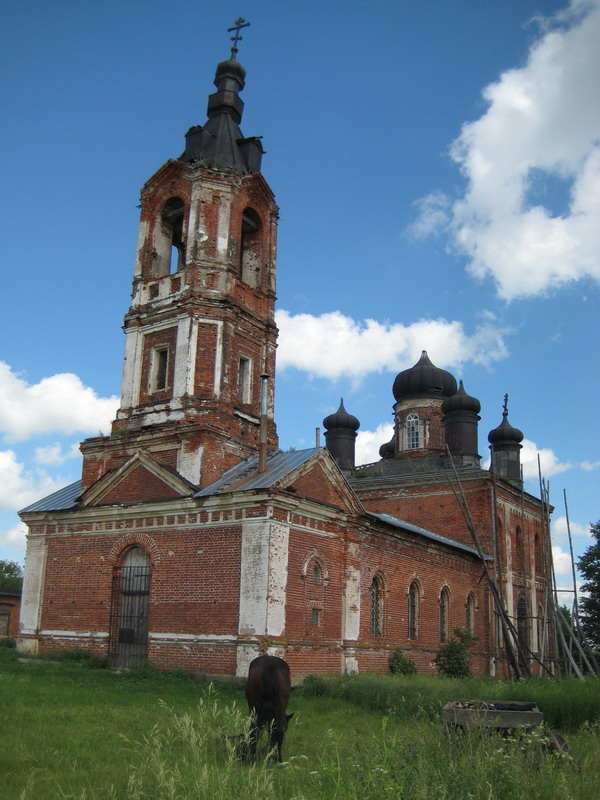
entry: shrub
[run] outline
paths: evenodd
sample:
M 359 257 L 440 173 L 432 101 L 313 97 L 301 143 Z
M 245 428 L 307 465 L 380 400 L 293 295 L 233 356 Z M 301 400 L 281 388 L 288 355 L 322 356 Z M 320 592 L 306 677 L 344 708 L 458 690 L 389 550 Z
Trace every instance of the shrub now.
M 390 672 L 394 675 L 413 675 L 417 674 L 417 668 L 413 659 L 406 655 L 404 653 L 401 648 L 397 648 L 390 656 L 388 663 Z
M 442 675 L 449 677 L 470 677 L 472 673 L 470 665 L 471 657 L 471 650 L 477 641 L 477 637 L 470 630 L 458 627 L 454 629 L 455 639 L 450 640 L 440 647 L 435 657 L 434 662 Z
M 108 660 L 89 651 L 79 648 L 76 648 L 67 650 L 55 652 L 47 655 L 48 659 L 77 664 L 83 667 L 94 669 L 106 669 L 109 665 Z
M 5 638 L 0 638 L 0 648 L 11 649 L 16 649 L 16 639 L 10 637 Z

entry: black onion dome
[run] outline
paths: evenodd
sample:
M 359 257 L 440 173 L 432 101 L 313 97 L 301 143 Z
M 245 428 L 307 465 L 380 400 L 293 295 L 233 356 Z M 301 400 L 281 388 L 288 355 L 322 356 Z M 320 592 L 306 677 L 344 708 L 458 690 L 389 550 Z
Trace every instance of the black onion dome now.
M 465 391 L 463 381 L 460 379 L 458 391 L 453 395 L 444 400 L 442 406 L 442 412 L 445 414 L 457 411 L 466 411 L 478 414 L 481 409 L 480 401 L 476 398 L 471 396 Z
M 328 416 L 323 420 L 323 425 L 327 430 L 338 429 L 347 429 L 355 431 L 360 427 L 360 421 L 355 417 L 347 412 L 343 404 L 343 398 L 341 398 L 339 408 L 335 413 Z
M 510 443 L 510 442 L 519 443 L 523 440 L 524 436 L 522 431 L 512 426 L 508 420 L 508 413 L 507 404 L 505 400 L 505 407 L 503 413 L 503 418 L 501 424 L 496 428 L 490 431 L 488 435 L 488 440 L 490 444 Z
M 431 362 L 425 349 L 419 360 L 412 368 L 402 371 L 397 375 L 393 385 L 393 393 L 396 401 L 411 397 L 437 396 L 450 397 L 457 392 L 456 378 L 447 371 L 437 367 Z
M 237 60 L 228 59 L 228 60 L 221 62 L 217 65 L 214 82 L 218 89 L 219 87 L 219 83 L 221 79 L 228 76 L 237 78 L 243 85 L 247 71 L 245 69 Z
M 395 441 L 393 437 L 390 441 L 380 446 L 379 450 L 379 454 L 381 458 L 389 458 L 394 456 L 395 452 Z

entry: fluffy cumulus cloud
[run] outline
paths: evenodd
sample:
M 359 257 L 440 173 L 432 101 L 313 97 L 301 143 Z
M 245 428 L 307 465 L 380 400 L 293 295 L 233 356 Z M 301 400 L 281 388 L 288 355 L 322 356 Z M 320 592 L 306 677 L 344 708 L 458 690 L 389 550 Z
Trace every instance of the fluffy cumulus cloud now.
M 600 0 L 573 0 L 566 11 L 543 21 L 543 32 L 532 45 L 525 65 L 505 72 L 482 92 L 487 108 L 477 121 L 466 123 L 449 151 L 467 181 L 463 195 L 453 201 L 437 191 L 419 201 L 420 213 L 413 227 L 414 234 L 423 236 L 442 229 L 449 233 L 456 247 L 468 258 L 468 271 L 477 278 L 493 278 L 499 296 L 506 300 L 540 295 L 581 278 L 600 279 L 600 137 Z
M 0 430 L 8 442 L 24 441 L 36 435 L 56 432 L 67 435 L 78 433 L 97 434 L 99 430 L 107 430 L 118 406 L 118 397 L 100 398 L 90 387 L 86 387 L 75 374 L 64 373 L 45 378 L 36 384 L 29 384 L 21 377 L 13 372 L 7 363 L 0 362 Z
M 52 477 L 45 471 L 41 469 L 33 471 L 28 470 L 19 462 L 15 453 L 11 450 L 0 451 L 0 512 L 7 511 L 16 511 L 28 505 L 44 496 L 56 491 L 69 482 L 59 477 Z
M 539 471 L 541 471 L 542 478 L 547 479 L 551 477 L 573 468 L 575 465 L 569 462 L 561 462 L 554 452 L 550 449 L 546 448 L 538 448 L 535 442 L 525 439 L 522 441 L 521 462 L 524 480 L 539 480 Z M 539 458 L 539 468 L 538 465 L 538 456 Z
M 382 423 L 377 427 L 375 431 L 359 431 L 357 435 L 355 446 L 355 463 L 358 465 L 369 464 L 380 460 L 379 449 L 383 444 L 391 440 L 394 433 L 394 426 L 390 423 Z
M 368 320 L 359 322 L 336 311 L 317 316 L 309 314 L 293 314 L 281 309 L 275 316 L 279 327 L 278 370 L 292 367 L 305 371 L 313 376 L 334 379 L 344 376 L 359 378 L 370 372 L 397 371 L 412 366 L 418 359 L 423 348 L 435 353 L 435 365 L 442 367 L 456 366 L 469 362 L 488 365 L 509 355 L 504 339 L 511 331 L 500 327 L 492 314 L 485 312 L 472 336 L 466 333 L 462 322 L 442 319 L 417 321 L 409 325 Z

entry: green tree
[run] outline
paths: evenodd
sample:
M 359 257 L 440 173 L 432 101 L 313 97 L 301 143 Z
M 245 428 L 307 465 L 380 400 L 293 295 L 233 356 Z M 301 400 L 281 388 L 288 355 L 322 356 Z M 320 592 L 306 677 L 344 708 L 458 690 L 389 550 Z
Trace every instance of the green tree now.
M 595 649 L 600 649 L 600 519 L 595 524 L 591 524 L 591 531 L 596 543 L 591 545 L 578 560 L 577 565 L 580 573 L 584 579 L 580 589 L 587 594 L 580 599 L 579 606 L 581 624 L 590 643 Z
M 23 578 L 23 571 L 21 566 L 15 561 L 0 560 L 0 588 L 4 589 L 19 590 L 22 588 Z

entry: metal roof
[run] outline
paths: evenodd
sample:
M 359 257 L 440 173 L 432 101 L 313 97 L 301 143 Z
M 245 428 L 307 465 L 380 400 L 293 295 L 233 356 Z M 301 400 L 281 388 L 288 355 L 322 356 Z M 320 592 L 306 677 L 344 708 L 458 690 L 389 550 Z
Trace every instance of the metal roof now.
M 431 540 L 454 548 L 459 549 L 474 555 L 479 556 L 477 550 L 462 543 L 444 536 L 432 532 L 402 520 L 386 513 L 377 513 L 370 511 L 365 511 L 366 515 L 377 519 L 383 522 L 421 536 Z M 492 557 L 484 554 L 485 560 L 492 560 Z
M 193 497 L 203 497 L 235 491 L 244 491 L 269 488 L 295 469 L 305 463 L 320 452 L 322 448 L 312 448 L 304 450 L 278 453 L 268 459 L 266 472 L 258 473 L 258 457 L 254 456 L 226 471 L 220 479 L 196 493 Z
M 57 491 L 21 510 L 19 513 L 39 512 L 65 510 L 75 507 L 81 493 L 81 479 Z

